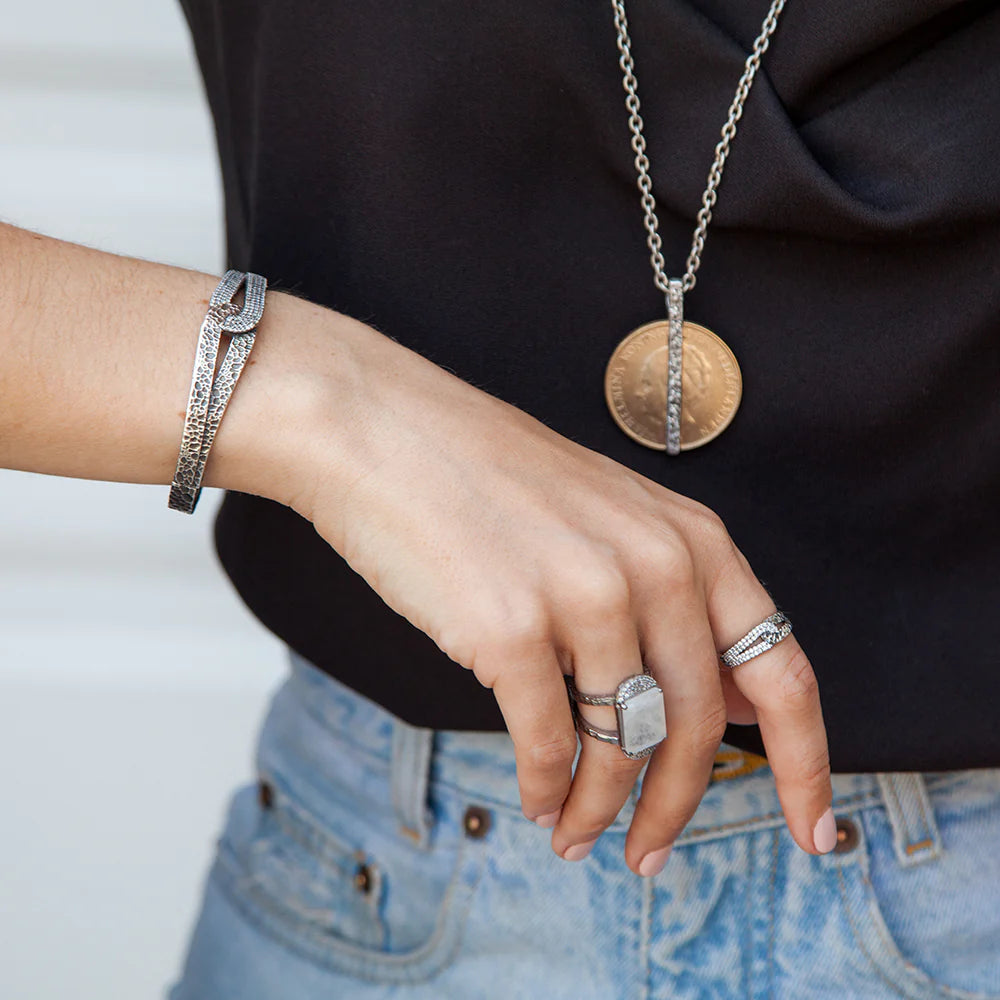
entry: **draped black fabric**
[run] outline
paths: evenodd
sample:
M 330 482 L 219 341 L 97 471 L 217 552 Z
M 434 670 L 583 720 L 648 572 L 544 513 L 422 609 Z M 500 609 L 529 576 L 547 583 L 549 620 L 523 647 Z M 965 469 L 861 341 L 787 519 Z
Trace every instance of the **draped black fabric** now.
M 732 426 L 710 445 L 672 458 L 633 443 L 612 422 L 603 398 L 604 365 L 625 332 L 664 313 L 649 268 L 629 142 L 611 8 L 607 0 L 383 0 L 377 5 L 298 0 L 184 0 L 217 128 L 225 188 L 230 263 L 374 325 L 467 380 L 529 412 L 556 430 L 714 508 L 796 629 L 819 677 L 834 770 L 943 769 L 999 764 L 1000 614 L 1000 9 L 996 3 L 921 0 L 789 2 L 739 127 L 687 316 L 719 332 L 741 361 L 746 395 Z M 316 664 L 412 723 L 442 728 L 499 729 L 504 725 L 491 693 L 392 610 L 292 511 L 258 498 L 230 493 L 217 521 L 218 554 L 243 599 L 269 628 Z M 635 56 L 668 271 L 681 273 L 714 146 L 767 3 L 714 0 L 628 0 Z M 757 727 L 729 727 L 727 741 L 760 752 Z

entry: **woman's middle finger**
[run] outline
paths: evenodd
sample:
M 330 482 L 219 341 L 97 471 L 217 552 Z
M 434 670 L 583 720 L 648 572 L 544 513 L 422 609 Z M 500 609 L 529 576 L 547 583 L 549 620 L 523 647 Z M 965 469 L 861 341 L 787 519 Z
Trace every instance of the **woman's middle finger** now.
M 572 783 L 552 838 L 552 850 L 567 860 L 579 860 L 587 855 L 597 838 L 614 820 L 628 796 L 645 761 L 628 758 L 619 747 L 581 733 L 581 748 Z M 635 626 L 630 612 L 615 616 L 596 617 L 576 631 L 573 649 L 573 679 L 578 691 L 584 694 L 605 696 L 614 693 L 618 685 L 627 677 L 644 672 Z M 598 729 L 616 730 L 615 709 L 611 706 L 591 706 L 581 704 L 577 707 L 584 720 Z
M 704 601 L 697 589 L 676 589 L 666 606 L 658 605 L 643 624 L 642 638 L 647 662 L 664 692 L 668 734 L 652 755 L 626 841 L 625 856 L 629 867 L 639 875 L 654 875 L 663 867 L 672 845 L 696 811 L 710 779 L 713 762 L 726 728 L 727 712 L 718 669 L 717 655 Z

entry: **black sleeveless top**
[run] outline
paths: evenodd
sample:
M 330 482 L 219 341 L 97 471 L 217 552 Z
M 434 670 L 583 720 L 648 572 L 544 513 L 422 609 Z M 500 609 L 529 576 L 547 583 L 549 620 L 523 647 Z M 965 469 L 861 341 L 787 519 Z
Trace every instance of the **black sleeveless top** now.
M 624 333 L 664 313 L 648 262 L 625 116 L 611 8 L 607 0 L 395 0 L 350 4 L 316 0 L 184 0 L 214 117 L 224 179 L 230 263 L 367 322 L 569 437 L 713 507 L 789 618 L 819 677 L 834 770 L 943 769 L 1000 764 L 1000 526 L 1000 8 L 994 3 L 941 0 L 790 0 L 740 124 L 687 316 L 721 333 L 741 361 L 746 395 L 733 424 L 714 443 L 674 458 L 633 443 L 612 421 L 603 398 L 604 365 Z M 229 494 L 217 519 L 217 552 L 244 601 L 270 629 L 314 663 L 412 723 L 439 728 L 503 729 L 493 695 L 394 612 L 294 512 L 257 497 Z M 629 0 L 630 23 L 668 271 L 682 271 L 714 146 L 767 0 Z M 731 727 L 728 742 L 761 752 L 757 727 Z

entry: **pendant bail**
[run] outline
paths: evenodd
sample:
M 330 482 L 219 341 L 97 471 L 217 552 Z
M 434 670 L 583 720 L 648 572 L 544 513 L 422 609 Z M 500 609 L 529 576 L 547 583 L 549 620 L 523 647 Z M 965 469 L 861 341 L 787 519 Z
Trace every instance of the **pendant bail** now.
M 682 378 L 683 352 L 683 284 L 681 279 L 669 279 L 667 296 L 667 306 L 669 325 L 666 406 L 666 450 L 669 455 L 678 455 L 681 450 Z

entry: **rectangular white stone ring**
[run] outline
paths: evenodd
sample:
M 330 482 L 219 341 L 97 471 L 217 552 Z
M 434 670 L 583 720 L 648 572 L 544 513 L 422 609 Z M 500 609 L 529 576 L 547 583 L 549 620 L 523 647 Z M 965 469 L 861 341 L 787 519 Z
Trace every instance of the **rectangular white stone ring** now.
M 618 724 L 619 745 L 626 756 L 635 759 L 647 758 L 666 736 L 665 710 L 662 689 L 649 674 L 639 674 L 625 680 L 618 686 L 615 697 L 615 706 Z

